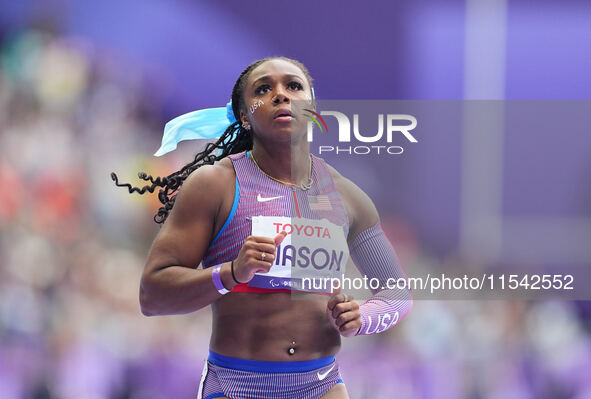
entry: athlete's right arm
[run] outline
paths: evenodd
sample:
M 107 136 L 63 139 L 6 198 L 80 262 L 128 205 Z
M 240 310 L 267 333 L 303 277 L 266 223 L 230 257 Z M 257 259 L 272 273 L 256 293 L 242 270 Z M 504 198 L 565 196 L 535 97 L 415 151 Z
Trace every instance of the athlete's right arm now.
M 213 268 L 197 269 L 211 240 L 225 221 L 229 212 L 228 201 L 231 207 L 233 201 L 235 176 L 233 168 L 227 159 L 214 166 L 203 166 L 189 176 L 184 182 L 178 194 L 173 208 L 152 244 L 140 283 L 140 305 L 143 314 L 148 316 L 157 315 L 183 314 L 195 311 L 212 303 L 222 296 L 215 287 L 212 277 Z M 250 236 L 244 242 L 234 264 L 235 277 L 241 282 L 250 281 L 257 272 L 267 272 L 274 260 L 275 249 L 283 236 L 274 239 Z M 231 272 L 231 262 L 227 262 L 222 265 L 220 276 L 225 289 L 231 290 L 236 285 Z M 268 254 L 264 261 L 260 260 L 261 251 Z
M 180 314 L 192 312 L 210 304 L 220 296 L 212 281 L 212 268 L 204 270 L 196 268 L 200 263 L 210 241 L 218 213 L 223 204 L 224 196 L 233 194 L 233 182 L 234 176 L 231 170 L 221 165 L 201 167 L 190 175 L 183 183 L 178 193 L 172 210 L 157 235 L 150 249 L 140 284 L 140 305 L 143 314 L 149 316 L 155 315 Z M 229 265 L 223 264 L 221 272 L 221 278 L 225 288 L 231 290 L 235 284 L 228 273 Z

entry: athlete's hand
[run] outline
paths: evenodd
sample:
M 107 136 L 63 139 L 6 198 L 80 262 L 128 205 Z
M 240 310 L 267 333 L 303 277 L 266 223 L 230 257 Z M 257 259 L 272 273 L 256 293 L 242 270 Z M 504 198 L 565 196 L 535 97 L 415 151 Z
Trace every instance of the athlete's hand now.
M 339 331 L 342 336 L 349 337 L 356 335 L 361 327 L 361 315 L 359 309 L 359 305 L 353 298 L 353 296 L 347 294 L 343 294 L 340 287 L 333 292 L 333 293 L 327 304 L 327 315 L 333 327 Z
M 281 244 L 287 233 L 283 231 L 272 239 L 267 237 L 255 236 L 248 236 L 240 250 L 238 256 L 234 261 L 234 274 L 237 280 L 242 283 L 248 282 L 254 277 L 255 273 L 267 273 L 271 267 L 275 259 L 276 247 Z

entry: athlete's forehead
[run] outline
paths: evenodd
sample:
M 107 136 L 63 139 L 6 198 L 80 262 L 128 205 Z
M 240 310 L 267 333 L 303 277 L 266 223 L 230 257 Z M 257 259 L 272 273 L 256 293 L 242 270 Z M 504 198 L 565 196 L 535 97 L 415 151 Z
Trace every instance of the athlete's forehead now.
M 298 78 L 304 82 L 307 82 L 306 76 L 298 66 L 288 61 L 280 59 L 273 59 L 264 62 L 256 67 L 250 74 L 248 80 L 248 84 L 252 84 L 269 79 L 280 79 L 285 77 Z

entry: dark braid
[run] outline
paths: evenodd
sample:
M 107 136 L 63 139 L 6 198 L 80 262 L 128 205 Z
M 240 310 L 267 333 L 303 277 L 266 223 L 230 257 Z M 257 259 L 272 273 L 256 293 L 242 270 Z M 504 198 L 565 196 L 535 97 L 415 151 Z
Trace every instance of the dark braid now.
M 173 207 L 176 199 L 176 194 L 186 178 L 195 170 L 206 164 L 211 165 L 229 155 L 252 149 L 253 141 L 251 131 L 244 129 L 240 116 L 240 109 L 246 109 L 243 98 L 243 91 L 251 71 L 266 61 L 273 59 L 281 59 L 292 63 L 300 68 L 308 80 L 310 87 L 312 87 L 312 79 L 306 67 L 298 61 L 284 57 L 268 57 L 254 62 L 244 69 L 235 83 L 231 95 L 232 108 L 236 121 L 228 127 L 217 141 L 213 143 L 208 143 L 204 150 L 196 155 L 193 161 L 183 166 L 180 170 L 165 177 L 158 177 L 154 178 L 144 172 L 139 172 L 138 177 L 144 181 L 148 181 L 152 184 L 139 188 L 127 183 L 120 183 L 116 174 L 112 171 L 111 176 L 117 187 L 126 187 L 130 193 L 143 194 L 147 191 L 153 193 L 157 187 L 162 187 L 158 193 L 158 199 L 164 205 L 158 209 L 153 221 L 160 224 L 164 223 Z M 222 150 L 218 156 L 213 153 L 217 150 Z

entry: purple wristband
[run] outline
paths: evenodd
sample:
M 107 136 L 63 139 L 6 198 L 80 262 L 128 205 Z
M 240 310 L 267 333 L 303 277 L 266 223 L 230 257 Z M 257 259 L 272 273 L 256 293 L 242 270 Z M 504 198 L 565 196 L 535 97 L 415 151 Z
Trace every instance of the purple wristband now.
M 225 288 L 221 280 L 220 270 L 222 266 L 222 264 L 217 264 L 219 265 L 214 266 L 212 272 L 212 276 L 213 282 L 216 288 L 221 295 L 223 295 L 229 293 L 230 291 Z

